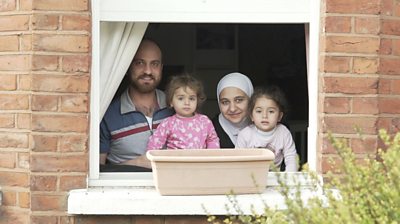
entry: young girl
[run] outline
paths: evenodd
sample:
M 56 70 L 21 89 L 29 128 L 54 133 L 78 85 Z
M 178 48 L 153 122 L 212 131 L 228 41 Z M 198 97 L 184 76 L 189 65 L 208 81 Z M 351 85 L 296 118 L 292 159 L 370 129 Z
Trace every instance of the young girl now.
M 174 76 L 169 83 L 166 91 L 167 99 L 167 103 L 175 110 L 176 114 L 162 121 L 150 138 L 147 147 L 148 150 L 167 148 L 170 149 L 191 149 L 214 148 L 219 148 L 219 138 L 218 138 L 211 120 L 205 115 L 196 112 L 205 99 L 205 95 L 203 91 L 203 87 L 200 81 L 189 75 L 182 75 L 178 76 Z
M 237 141 L 236 148 L 267 148 L 273 151 L 275 155 L 275 160 L 274 162 L 278 169 L 284 160 L 286 167 L 285 171 L 297 171 L 297 156 L 294 142 L 290 131 L 283 125 L 279 123 L 283 116 L 286 106 L 286 101 L 283 94 L 279 88 L 274 86 L 265 88 L 256 88 L 254 93 L 250 99 L 249 110 L 250 117 L 253 123 L 242 130 L 239 133 Z

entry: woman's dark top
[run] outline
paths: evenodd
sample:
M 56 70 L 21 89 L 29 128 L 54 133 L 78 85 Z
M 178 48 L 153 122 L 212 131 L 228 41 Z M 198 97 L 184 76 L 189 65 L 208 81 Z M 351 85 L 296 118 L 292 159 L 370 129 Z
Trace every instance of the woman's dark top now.
M 230 138 L 227 134 L 222 127 L 219 122 L 219 114 L 217 114 L 212 120 L 212 122 L 214 126 L 216 132 L 219 138 L 220 142 L 220 148 L 235 148 L 235 146 L 232 142 Z

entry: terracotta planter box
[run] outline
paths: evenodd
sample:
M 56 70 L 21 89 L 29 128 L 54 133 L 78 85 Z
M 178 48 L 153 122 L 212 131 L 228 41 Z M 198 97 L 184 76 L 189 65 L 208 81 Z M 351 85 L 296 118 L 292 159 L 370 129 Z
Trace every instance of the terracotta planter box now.
M 147 152 L 147 158 L 151 161 L 153 172 L 153 176 L 156 188 L 161 195 L 197 195 L 228 194 L 230 193 L 239 194 L 260 193 L 265 189 L 267 180 L 267 172 L 274 159 L 274 155 L 270 150 L 264 149 L 192 149 L 190 150 L 152 150 Z

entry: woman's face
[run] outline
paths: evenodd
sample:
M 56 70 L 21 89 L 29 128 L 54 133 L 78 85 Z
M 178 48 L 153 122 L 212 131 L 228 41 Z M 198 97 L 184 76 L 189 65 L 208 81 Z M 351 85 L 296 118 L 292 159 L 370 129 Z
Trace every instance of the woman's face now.
M 221 112 L 224 117 L 232 123 L 237 124 L 244 120 L 246 118 L 247 114 L 248 105 L 249 101 L 249 97 L 243 91 L 238 88 L 234 87 L 225 87 L 221 92 L 219 96 L 219 107 Z

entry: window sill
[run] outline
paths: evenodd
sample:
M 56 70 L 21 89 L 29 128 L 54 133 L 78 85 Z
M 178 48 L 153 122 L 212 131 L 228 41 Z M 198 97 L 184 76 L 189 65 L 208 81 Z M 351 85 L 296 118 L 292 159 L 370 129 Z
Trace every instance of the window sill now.
M 232 208 L 228 211 L 227 206 L 232 207 L 228 197 L 224 195 L 188 196 L 160 196 L 153 186 L 139 187 L 109 187 L 93 187 L 85 189 L 77 189 L 69 192 L 68 203 L 68 213 L 73 214 L 96 215 L 103 215 L 107 214 L 112 215 L 206 215 L 208 214 L 219 215 L 238 214 Z M 244 194 L 235 196 L 244 214 L 252 214 L 252 209 L 258 213 L 262 213 L 266 203 L 270 207 L 280 209 L 286 208 L 283 197 L 280 192 L 276 182 L 271 181 L 269 185 L 262 194 Z M 311 197 L 323 197 L 322 192 L 313 190 L 309 181 L 304 182 L 302 177 L 300 189 L 303 201 L 307 201 Z M 269 180 L 274 178 L 269 175 Z

